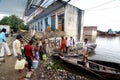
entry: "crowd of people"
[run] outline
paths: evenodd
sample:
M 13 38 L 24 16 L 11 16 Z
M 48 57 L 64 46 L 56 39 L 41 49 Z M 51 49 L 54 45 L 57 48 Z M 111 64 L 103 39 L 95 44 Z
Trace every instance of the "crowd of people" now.
M 61 39 L 61 43 L 60 48 L 61 52 L 68 53 L 68 48 L 72 48 L 69 50 L 73 50 L 75 46 L 75 43 L 73 37 L 71 36 L 69 40 L 68 37 L 63 37 L 62 35 Z
M 40 41 L 36 43 L 34 47 L 33 44 L 33 39 L 32 39 L 27 43 L 26 44 L 23 40 L 23 37 L 21 35 L 17 35 L 15 40 L 13 42 L 13 53 L 15 57 L 19 60 L 23 59 L 24 58 L 25 58 L 28 64 L 28 70 L 31 71 L 31 69 L 33 62 L 34 59 L 39 61 L 42 60 L 43 60 L 43 54 L 46 55 L 47 55 L 46 52 L 46 43 L 44 38 L 42 38 L 39 40 Z M 74 50 L 75 44 L 75 42 L 72 36 L 71 35 L 70 39 L 67 37 L 61 37 L 61 41 L 60 48 L 59 48 L 61 52 L 66 53 L 67 55 L 68 51 L 69 47 L 71 51 Z M 5 32 L 6 34 L 6 29 L 2 29 L 2 32 L 0 34 L 0 47 L 1 45 L 0 50 L 0 57 L 4 57 L 5 52 L 8 53 L 6 54 L 10 56 L 12 55 L 10 50 L 6 41 L 6 37 Z M 88 39 L 86 39 L 84 40 L 85 44 L 83 47 L 83 61 L 86 61 L 87 59 L 87 45 Z M 21 72 L 21 70 L 18 71 Z
M 45 41 L 42 37 L 38 43 L 37 42 L 35 46 L 33 46 L 33 39 L 31 39 L 27 44 L 23 39 L 23 37 L 19 34 L 15 37 L 17 38 L 13 41 L 12 46 L 13 50 L 13 54 L 17 59 L 17 60 L 21 61 L 24 57 L 25 58 L 28 64 L 27 67 L 28 65 L 28 70 L 31 71 L 32 63 L 33 65 L 33 60 L 39 60 L 37 61 L 43 60 L 42 54 L 43 56 L 43 54 L 46 55 L 46 51 L 45 47 L 46 47 Z M 0 33 L 0 58 L 4 58 L 5 60 L 5 53 L 9 56 L 13 55 L 12 54 L 6 40 L 6 29 L 3 28 L 1 32 Z M 18 71 L 21 72 L 21 70 Z
M 28 64 L 28 70 L 31 71 L 32 63 L 33 65 L 33 60 L 37 60 L 38 61 L 43 60 L 43 56 L 42 58 L 43 54 L 46 55 L 45 43 L 44 39 L 39 39 L 41 40 L 34 45 L 36 46 L 33 46 L 33 40 L 31 39 L 28 43 L 24 43 L 21 35 L 17 35 L 16 39 L 13 43 L 13 45 L 14 57 L 15 55 L 17 59 L 20 60 L 24 58 L 26 58 L 26 60 Z
M 70 47 L 70 51 L 73 51 L 75 48 L 75 43 L 73 37 L 71 36 L 69 40 L 68 37 L 61 37 L 61 44 L 60 48 L 61 52 L 66 53 L 68 54 L 69 52 L 68 50 Z M 83 44 L 82 50 L 83 60 L 85 62 L 87 62 L 88 56 L 88 43 L 89 45 L 88 40 L 89 39 L 85 38 Z

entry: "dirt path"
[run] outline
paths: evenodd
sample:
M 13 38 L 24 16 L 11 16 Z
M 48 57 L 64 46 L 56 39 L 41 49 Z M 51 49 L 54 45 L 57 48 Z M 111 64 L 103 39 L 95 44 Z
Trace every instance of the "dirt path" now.
M 21 72 L 23 73 L 19 73 L 16 69 L 15 71 L 14 66 L 16 61 L 16 57 L 15 59 L 14 55 L 10 56 L 5 55 L 5 62 L 1 62 L 0 67 L 0 80 L 19 80 L 26 75 L 27 71 L 27 69 L 25 69 Z M 16 39 L 13 37 L 8 37 L 8 41 L 7 39 L 11 52 L 12 52 L 12 42 Z

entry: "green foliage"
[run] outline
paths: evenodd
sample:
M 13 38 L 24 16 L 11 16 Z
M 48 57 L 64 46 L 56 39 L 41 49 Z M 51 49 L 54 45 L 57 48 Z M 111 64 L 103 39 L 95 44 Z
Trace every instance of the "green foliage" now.
M 63 67 L 64 66 L 62 66 L 56 62 L 54 61 L 55 62 L 51 62 L 47 64 L 47 68 L 50 69 L 55 69 L 53 70 L 61 69 L 62 71 Z
M 5 16 L 0 22 L 1 25 L 8 25 L 12 28 L 11 29 L 15 30 L 13 31 L 16 32 L 21 29 L 27 30 L 26 29 L 28 28 L 26 27 L 28 26 L 24 25 L 24 21 L 16 16 L 14 15 L 12 15 L 8 17 Z
M 10 17 L 5 16 L 0 22 L 1 25 L 8 25 L 10 23 L 9 18 Z

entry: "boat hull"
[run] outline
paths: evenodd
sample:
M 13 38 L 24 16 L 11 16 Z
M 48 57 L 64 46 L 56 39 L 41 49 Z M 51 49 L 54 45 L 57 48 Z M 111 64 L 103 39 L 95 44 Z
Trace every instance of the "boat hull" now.
M 75 59 L 68 57 L 60 57 L 61 60 L 66 64 L 74 68 L 74 69 L 78 69 L 83 72 L 88 74 L 89 75 L 94 77 L 98 77 L 97 80 L 120 80 L 120 72 L 117 74 L 115 73 L 102 71 L 96 70 L 86 67 L 84 62 L 80 61 L 78 61 L 78 59 L 73 58 Z M 73 60 L 72 61 L 72 59 L 73 59 Z M 94 62 L 93 61 L 93 63 L 94 63 Z M 103 64 L 103 66 L 104 66 L 104 65 Z

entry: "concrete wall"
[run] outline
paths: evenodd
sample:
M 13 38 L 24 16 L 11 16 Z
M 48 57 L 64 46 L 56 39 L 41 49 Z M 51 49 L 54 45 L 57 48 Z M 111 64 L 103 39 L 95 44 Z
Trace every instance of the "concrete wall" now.
M 0 29 L 1 31 L 4 27 L 6 29 L 7 33 L 10 33 L 10 26 L 8 25 L 0 25 Z
M 86 27 L 87 26 L 83 27 L 83 39 L 86 38 L 88 38 L 90 42 L 96 42 L 94 41 L 97 35 L 97 26 L 88 26 Z
M 83 19 L 83 15 L 82 10 L 79 9 L 71 5 L 66 5 L 65 8 L 65 25 L 64 23 L 65 27 L 65 31 L 67 36 L 74 36 L 72 37 L 76 40 L 74 41 L 80 41 L 82 37 L 82 31 L 83 27 L 82 29 L 83 25 L 82 23 L 83 21 L 82 17 Z
M 66 5 L 65 10 L 65 25 L 64 23 L 65 27 L 66 36 L 72 36 L 76 41 L 77 37 L 77 22 L 76 24 L 77 20 L 77 16 L 78 18 L 77 14 L 78 16 L 77 9 L 75 7 L 68 5 Z

